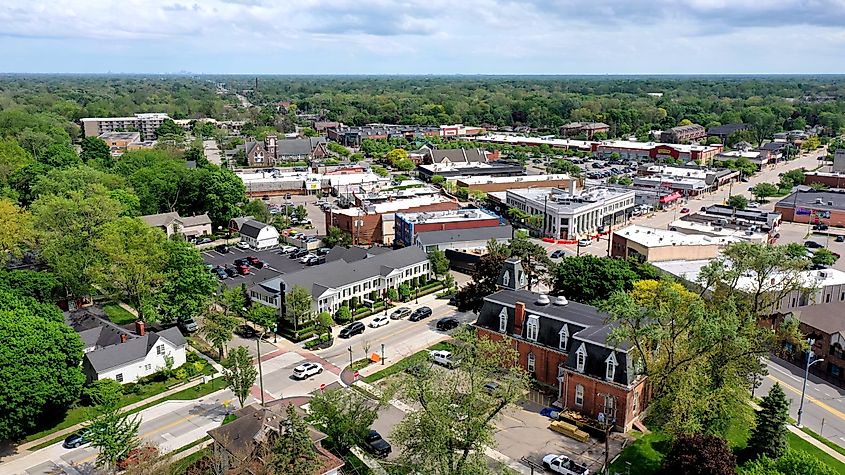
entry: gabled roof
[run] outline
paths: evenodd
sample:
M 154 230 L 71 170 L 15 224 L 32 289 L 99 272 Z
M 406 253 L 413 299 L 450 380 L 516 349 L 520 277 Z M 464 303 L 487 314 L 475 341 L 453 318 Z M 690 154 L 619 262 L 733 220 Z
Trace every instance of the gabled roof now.
M 309 137 L 301 139 L 292 139 L 280 140 L 276 142 L 276 156 L 310 155 L 317 146 L 326 142 L 325 137 Z
M 252 238 L 257 239 L 259 234 L 261 230 L 268 226 L 267 224 L 258 221 L 253 219 L 249 219 L 241 224 L 239 230 L 240 234 L 245 235 Z
M 783 142 L 769 142 L 764 144 L 757 149 L 761 150 L 774 151 L 779 151 L 788 145 L 787 143 Z
M 230 219 L 230 226 L 231 228 L 233 223 L 235 227 L 234 229 L 239 230 L 242 225 L 246 222 L 251 220 L 255 220 L 253 216 L 249 215 L 249 216 L 238 217 Z
M 442 163 L 448 160 L 449 162 L 456 163 L 480 163 L 488 161 L 486 152 L 480 149 L 436 149 L 429 152 L 433 163 Z
M 150 226 L 157 227 L 161 226 L 165 227 L 169 225 L 174 221 L 180 218 L 179 214 L 176 212 L 167 212 L 169 213 L 164 213 L 149 215 L 139 217 Z
M 207 213 L 202 214 L 194 216 L 186 217 L 180 217 L 178 221 L 181 221 L 184 226 L 198 226 L 202 225 L 211 224 L 211 221 Z

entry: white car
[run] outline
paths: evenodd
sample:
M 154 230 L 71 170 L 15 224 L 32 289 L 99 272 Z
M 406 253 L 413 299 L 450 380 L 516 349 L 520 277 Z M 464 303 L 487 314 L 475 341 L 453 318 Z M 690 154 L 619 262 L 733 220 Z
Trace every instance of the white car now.
M 543 457 L 543 465 L 546 470 L 556 473 L 566 475 L 588 475 L 589 471 L 586 466 L 579 464 L 568 457 L 564 455 L 550 454 Z
M 314 258 L 318 257 L 317 256 L 311 253 L 308 253 L 300 259 L 300 263 L 304 264 L 308 262 L 310 259 Z
M 284 254 L 288 254 L 297 250 L 298 248 L 294 246 L 286 245 L 285 245 L 280 248 L 280 252 Z
M 589 239 L 582 239 L 578 241 L 578 246 L 581 247 L 586 247 L 590 245 L 591 245 L 592 241 Z
M 436 363 L 447 367 L 451 367 L 453 363 L 451 358 L 452 356 L 451 352 L 444 350 L 431 350 L 430 355 L 431 359 Z
M 760 207 L 759 203 L 755 202 L 749 202 L 747 206 L 749 208 L 758 208 Z
M 390 318 L 384 315 L 379 315 L 374 318 L 369 324 L 370 328 L 375 328 L 386 325 L 390 322 Z
M 250 249 L 250 245 L 246 242 L 245 241 L 241 241 L 237 243 L 237 247 L 241 249 Z
M 293 377 L 301 380 L 305 379 L 311 376 L 319 374 L 323 372 L 323 367 L 321 364 L 309 361 L 301 364 L 293 369 Z

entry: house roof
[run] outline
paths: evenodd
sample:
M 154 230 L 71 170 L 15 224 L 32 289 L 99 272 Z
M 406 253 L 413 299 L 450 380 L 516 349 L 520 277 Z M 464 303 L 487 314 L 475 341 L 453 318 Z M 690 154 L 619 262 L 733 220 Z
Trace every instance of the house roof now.
M 202 225 L 211 224 L 211 221 L 207 213 L 202 214 L 194 216 L 186 217 L 180 217 L 178 221 L 181 221 L 184 226 L 198 226 Z
M 788 145 L 787 143 L 783 142 L 768 142 L 757 148 L 760 150 L 779 151 Z
M 833 303 L 829 304 L 819 304 L 802 307 L 791 311 L 794 316 L 801 322 L 828 334 L 845 331 L 845 307 L 840 303 Z
M 511 226 L 507 225 L 501 226 L 490 226 L 475 228 L 446 230 L 422 232 L 417 234 L 416 240 L 420 245 L 425 246 L 443 244 L 454 244 L 463 242 L 480 241 L 486 241 L 490 239 L 500 239 L 511 238 L 513 230 Z
M 230 229 L 234 223 L 234 229 L 239 230 L 242 225 L 246 222 L 251 220 L 255 220 L 253 216 L 249 215 L 249 216 L 238 217 L 230 219 Z
M 261 230 L 268 226 L 267 224 L 258 221 L 253 219 L 249 219 L 241 224 L 239 230 L 240 234 L 245 235 L 252 238 L 257 239 L 259 234 Z
M 436 149 L 429 152 L 433 163 L 442 163 L 447 160 L 453 163 L 462 163 L 487 162 L 487 153 L 480 149 Z
M 179 214 L 176 212 L 167 212 L 169 213 L 164 213 L 149 215 L 139 217 L 144 221 L 150 226 L 158 227 L 159 226 L 166 227 L 174 221 L 180 218 Z
M 751 127 L 747 124 L 737 123 L 735 124 L 725 124 L 711 127 L 707 129 L 707 134 L 714 136 L 729 136 L 736 132 L 749 129 Z
M 292 139 L 280 140 L 276 142 L 276 155 L 279 156 L 304 155 L 309 155 L 318 145 L 326 142 L 325 137 L 308 137 L 301 139 Z

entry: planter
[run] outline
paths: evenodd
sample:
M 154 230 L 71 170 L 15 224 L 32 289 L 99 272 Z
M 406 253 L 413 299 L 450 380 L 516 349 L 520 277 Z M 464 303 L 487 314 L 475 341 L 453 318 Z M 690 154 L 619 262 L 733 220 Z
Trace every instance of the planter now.
M 334 341 L 333 339 L 329 339 L 329 340 L 311 346 L 306 343 L 305 348 L 311 350 L 319 350 L 326 349 L 332 346 Z

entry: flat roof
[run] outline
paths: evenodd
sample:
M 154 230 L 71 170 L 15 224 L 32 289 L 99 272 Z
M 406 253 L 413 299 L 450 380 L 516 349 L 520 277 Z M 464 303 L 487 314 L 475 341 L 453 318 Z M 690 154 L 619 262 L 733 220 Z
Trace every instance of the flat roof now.
M 589 150 L 594 142 L 590 141 L 563 139 L 548 137 L 534 137 L 506 134 L 490 134 L 477 137 L 473 141 L 500 143 L 507 144 L 520 144 L 539 145 L 546 144 L 553 147 L 560 147 L 586 149 Z
M 481 241 L 485 242 L 491 239 L 510 239 L 513 235 L 513 228 L 509 225 L 503 225 L 499 226 L 491 226 L 475 228 L 445 230 L 424 232 L 417 234 L 416 239 L 418 243 L 424 246 L 444 244 L 454 244 L 459 245 L 460 243 Z
M 478 209 L 459 209 L 455 210 L 404 213 L 397 213 L 397 218 L 413 223 L 424 223 L 428 224 L 435 223 L 442 223 L 458 221 L 473 221 L 491 219 L 500 219 L 497 215 Z
M 403 210 L 452 201 L 440 195 L 427 195 L 417 197 L 401 199 L 371 205 L 366 208 L 370 211 L 365 213 L 362 209 L 357 207 L 346 209 L 333 210 L 334 214 L 353 216 L 359 216 L 372 213 L 378 214 L 391 213 Z
M 704 258 L 704 260 L 681 260 L 658 262 L 652 263 L 658 268 L 691 282 L 697 282 L 701 269 L 712 261 Z M 825 269 L 801 271 L 801 277 L 803 285 L 809 288 L 818 288 L 845 284 L 845 272 L 830 268 Z M 769 275 L 761 290 L 768 291 L 776 290 L 785 277 L 781 274 Z M 737 282 L 737 288 L 748 291 L 756 290 L 755 278 L 751 276 L 741 276 Z
M 568 174 L 546 174 L 542 175 L 508 176 L 501 177 L 485 176 L 480 176 L 461 178 L 457 179 L 466 185 L 496 184 L 509 183 L 540 182 L 555 180 L 567 180 L 573 178 Z
M 821 210 L 840 210 L 845 209 L 845 192 L 837 191 L 813 190 L 808 190 L 804 191 L 798 191 L 791 194 L 776 203 L 776 207 L 793 208 L 791 207 L 807 208 Z
M 629 195 L 633 197 L 636 193 L 632 190 L 624 190 L 616 188 L 602 187 L 595 187 L 578 191 L 574 195 L 565 190 L 549 187 L 543 188 L 529 188 L 509 190 L 506 192 L 526 200 L 530 200 L 549 210 L 559 213 L 577 213 L 579 210 L 603 206 L 609 200 L 620 198 Z
M 259 172 L 240 172 L 235 174 L 245 183 L 252 182 L 268 182 L 306 180 L 320 180 L 323 175 L 306 172 L 279 172 L 275 173 Z
M 738 238 L 729 236 L 710 236 L 702 234 L 687 234 L 675 231 L 648 227 L 636 225 L 633 225 L 614 232 L 614 234 L 624 237 L 629 240 L 648 248 L 659 247 L 684 246 L 698 246 L 725 245 L 741 241 Z
M 625 140 L 609 140 L 598 143 L 600 147 L 607 147 L 640 150 L 650 150 L 659 147 L 668 147 L 686 153 L 693 151 L 715 151 L 719 148 L 715 146 L 684 144 L 676 144 L 657 142 L 640 142 Z
M 711 221 L 705 222 L 690 221 L 682 218 L 674 221 L 670 223 L 669 228 L 685 229 L 695 233 L 737 238 L 742 240 L 763 243 L 768 242 L 768 233 L 759 231 L 749 231 L 744 227 L 719 226 L 718 231 Z
M 98 135 L 98 138 L 124 139 L 128 140 L 131 139 L 140 139 L 140 132 L 125 132 L 127 131 L 119 132 L 114 132 L 105 132 Z

